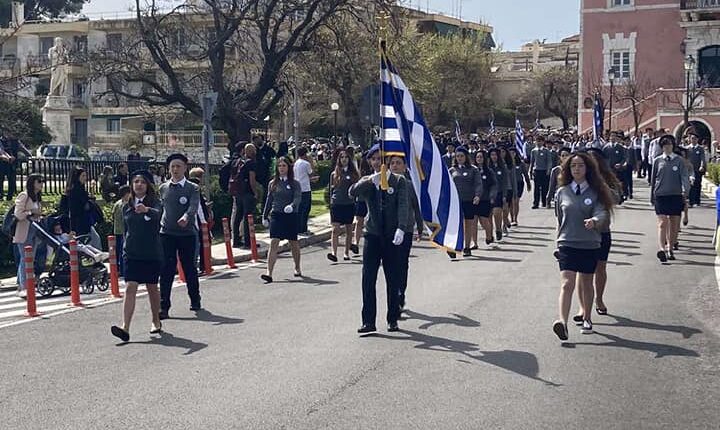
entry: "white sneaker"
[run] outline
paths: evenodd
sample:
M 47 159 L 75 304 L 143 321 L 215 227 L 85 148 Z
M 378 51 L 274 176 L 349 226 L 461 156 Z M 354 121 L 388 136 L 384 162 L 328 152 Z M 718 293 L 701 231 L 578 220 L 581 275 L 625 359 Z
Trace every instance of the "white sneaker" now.
M 581 331 L 582 334 L 593 334 L 593 329 L 592 324 L 590 321 L 584 320 L 583 323 Z
M 18 290 L 17 295 L 19 298 L 26 299 L 27 297 L 27 293 L 25 289 L 21 289 L 23 290 Z

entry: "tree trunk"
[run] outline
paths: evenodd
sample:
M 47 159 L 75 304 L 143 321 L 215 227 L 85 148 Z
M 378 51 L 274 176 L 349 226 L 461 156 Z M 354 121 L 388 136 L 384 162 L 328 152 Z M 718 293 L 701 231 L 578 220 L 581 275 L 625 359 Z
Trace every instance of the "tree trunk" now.
M 569 128 L 569 120 L 567 116 L 563 115 L 559 116 L 562 122 L 563 126 L 563 130 L 568 130 Z

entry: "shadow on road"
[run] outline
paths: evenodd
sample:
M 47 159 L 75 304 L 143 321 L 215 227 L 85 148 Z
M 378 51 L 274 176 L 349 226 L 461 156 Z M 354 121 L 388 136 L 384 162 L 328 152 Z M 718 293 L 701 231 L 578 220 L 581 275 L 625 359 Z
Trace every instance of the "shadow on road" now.
M 613 235 L 617 234 L 635 236 L 645 236 L 645 233 L 636 232 L 632 232 L 618 231 L 614 230 L 612 231 Z
M 523 229 L 536 230 L 553 230 L 557 229 L 555 227 L 541 226 L 532 226 L 525 225 L 521 226 L 518 226 L 514 228 L 521 232 Z
M 511 350 L 493 351 L 482 351 L 477 344 L 463 341 L 458 341 L 406 330 L 400 330 L 404 337 L 386 335 L 381 333 L 365 336 L 367 338 L 375 338 L 416 342 L 414 348 L 439 352 L 457 353 L 472 360 L 486 363 L 551 386 L 557 387 L 562 385 L 538 377 L 539 365 L 536 356 L 528 352 Z M 471 363 L 470 361 L 459 359 L 460 362 Z
M 628 262 L 624 262 L 608 261 L 608 265 L 609 264 L 617 266 L 633 266 L 633 264 Z
M 553 239 L 549 237 L 527 236 L 518 236 L 517 234 L 513 233 L 512 235 L 507 237 L 510 238 L 520 240 L 540 241 L 547 242 L 554 242 L 554 239 Z
M 436 325 L 445 325 L 443 324 L 453 325 L 461 327 L 480 327 L 480 322 L 476 321 L 465 316 L 453 313 L 451 314 L 456 318 L 426 315 L 421 313 L 410 310 L 407 310 L 403 313 L 407 316 L 402 319 L 410 319 L 424 321 L 427 322 L 419 326 L 419 329 L 425 330 Z
M 619 242 L 620 243 L 640 243 L 642 242 L 634 240 L 626 239 L 617 239 L 613 238 L 613 243 Z
M 462 260 L 474 260 L 485 261 L 506 262 L 520 262 L 524 260 L 520 259 L 516 259 L 508 258 L 497 257 L 477 256 L 473 256 L 473 257 L 468 259 L 468 258 Z
M 627 252 L 614 250 L 614 247 L 612 247 L 610 253 L 612 254 L 616 254 L 628 256 L 639 256 L 643 255 L 642 253 L 632 252 Z
M 575 343 L 569 342 L 562 345 L 565 347 L 573 348 L 580 345 L 611 347 L 615 347 L 655 353 L 655 358 L 661 358 L 669 356 L 700 357 L 700 355 L 695 351 L 684 348 L 671 345 L 655 343 L 630 340 L 621 338 L 621 337 L 604 333 L 595 332 L 596 335 L 607 338 L 609 342 L 600 343 L 584 342 L 579 342 Z
M 521 246 L 536 247 L 545 247 L 549 246 L 545 244 L 530 243 L 522 242 L 515 242 L 510 240 L 515 239 L 515 238 L 511 236 L 507 236 L 509 240 L 504 243 L 507 245 Z
M 332 285 L 339 284 L 339 281 L 331 280 L 326 280 L 314 278 L 306 276 L 303 276 L 298 278 L 293 279 L 275 280 L 274 283 L 281 284 L 285 283 L 288 284 L 311 284 L 315 286 L 319 286 Z
M 712 262 L 699 262 L 690 260 L 676 259 L 676 262 L 683 263 L 683 265 L 698 266 L 710 267 L 714 267 L 716 263 Z
M 533 250 L 523 249 L 515 249 L 504 247 L 505 243 L 500 243 L 498 244 L 499 248 L 496 248 L 489 251 L 492 252 L 510 252 L 529 253 L 533 253 L 534 251 Z
M 186 352 L 182 355 L 189 355 L 199 351 L 207 347 L 208 344 L 199 342 L 195 342 L 191 340 L 175 336 L 173 334 L 163 331 L 159 337 L 154 337 L 147 341 L 137 342 L 129 341 L 131 342 L 117 344 L 116 346 L 123 346 L 131 344 L 135 344 L 158 345 L 186 349 Z
M 594 325 L 601 326 L 638 328 L 659 331 L 663 331 L 677 333 L 681 334 L 686 339 L 690 338 L 693 335 L 702 333 L 702 330 L 695 328 L 679 325 L 668 325 L 649 322 L 639 321 L 624 317 L 621 316 L 608 314 L 608 316 L 616 320 L 616 322 L 611 324 L 603 323 L 594 323 Z
M 229 317 L 214 314 L 211 312 L 204 309 L 195 312 L 196 317 L 172 317 L 171 319 L 175 320 L 188 321 L 199 321 L 215 323 L 213 325 L 240 324 L 244 322 L 244 319 L 239 318 Z

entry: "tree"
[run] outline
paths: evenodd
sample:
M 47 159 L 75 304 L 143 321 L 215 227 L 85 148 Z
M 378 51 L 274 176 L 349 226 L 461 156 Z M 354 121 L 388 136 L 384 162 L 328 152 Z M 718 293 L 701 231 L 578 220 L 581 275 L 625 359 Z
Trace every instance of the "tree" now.
M 634 76 L 624 82 L 619 86 L 617 94 L 617 99 L 630 103 L 630 108 L 632 113 L 636 133 L 638 133 L 645 114 L 647 110 L 647 106 L 643 101 L 655 91 L 657 87 L 643 74 L 637 72 Z
M 578 74 L 576 69 L 563 66 L 554 67 L 534 72 L 532 79 L 526 86 L 516 101 L 516 106 L 524 106 L 539 111 L 541 116 L 547 116 L 551 114 L 560 118 L 564 129 L 569 129 L 571 119 L 575 119 L 577 112 L 578 86 Z
M 51 141 L 51 136 L 47 127 L 43 124 L 41 111 L 38 108 L 32 101 L 20 98 L 0 98 L 0 109 L 3 113 L 0 117 L 0 128 L 6 134 L 11 134 L 23 141 L 26 145 L 35 147 Z
M 84 4 L 90 0 L 24 0 L 25 20 L 37 20 L 45 18 L 54 18 L 66 14 L 80 13 Z M 13 0 L 0 0 L 0 26 L 6 26 L 11 19 L 11 7 Z
M 319 33 L 333 16 L 368 7 L 368 2 L 357 0 L 208 0 L 179 5 L 167 13 L 160 11 L 154 0 L 145 6 L 136 0 L 135 33 L 121 47 L 99 49 L 91 53 L 90 61 L 96 77 L 108 76 L 109 92 L 129 100 L 134 100 L 153 106 L 177 106 L 201 117 L 199 94 L 208 90 L 217 91 L 216 122 L 229 136 L 231 145 L 239 140 L 248 140 L 252 127 L 262 127 L 262 121 L 284 97 L 291 81 L 287 73 L 289 62 L 299 54 L 311 50 L 317 42 Z M 129 84 L 136 84 L 136 91 L 130 91 Z

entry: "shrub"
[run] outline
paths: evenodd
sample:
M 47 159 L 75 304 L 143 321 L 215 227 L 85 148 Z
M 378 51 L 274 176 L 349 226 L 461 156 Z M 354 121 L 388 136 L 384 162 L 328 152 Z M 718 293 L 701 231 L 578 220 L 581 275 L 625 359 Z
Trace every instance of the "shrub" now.
M 316 173 L 319 177 L 319 181 L 313 184 L 313 188 L 316 190 L 327 187 L 329 183 L 332 162 L 329 160 L 324 160 L 322 161 L 318 161 L 315 166 L 316 170 Z
M 707 173 L 707 177 L 713 184 L 718 185 L 720 184 L 720 163 L 710 163 L 708 164 Z

